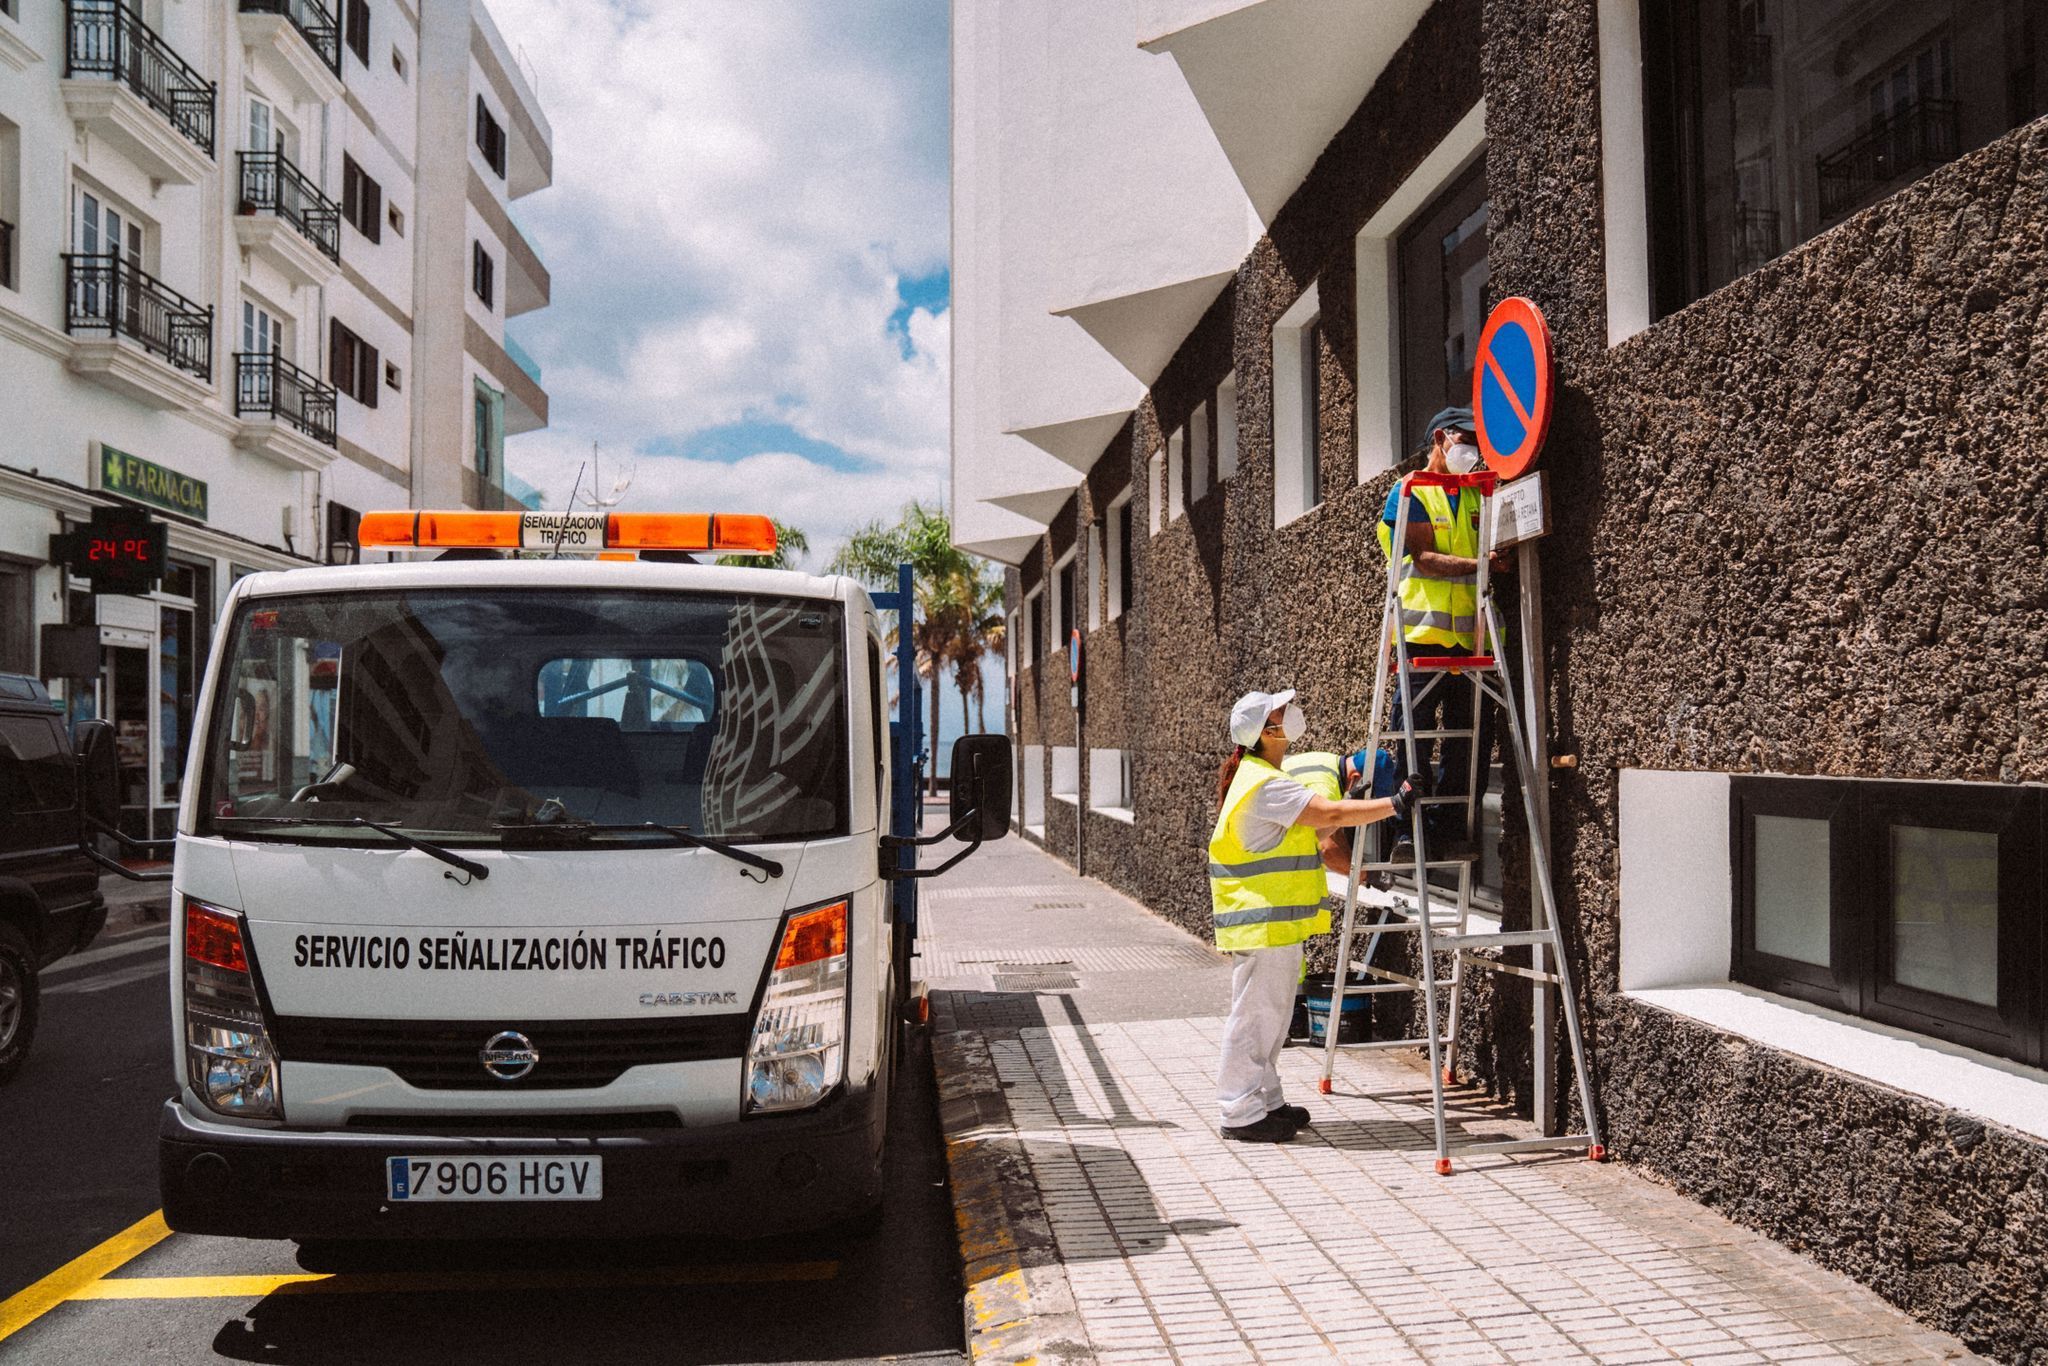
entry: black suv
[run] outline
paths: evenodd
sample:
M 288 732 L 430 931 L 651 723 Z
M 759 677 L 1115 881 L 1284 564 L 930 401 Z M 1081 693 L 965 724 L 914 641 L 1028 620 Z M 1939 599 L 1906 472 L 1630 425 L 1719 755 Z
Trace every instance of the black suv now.
M 99 888 L 99 869 L 86 848 L 88 806 L 92 797 L 60 708 L 36 679 L 0 673 L 0 1083 L 5 1083 L 25 1061 L 39 1014 L 38 970 L 52 961 L 87 946 L 105 925 L 106 905 Z

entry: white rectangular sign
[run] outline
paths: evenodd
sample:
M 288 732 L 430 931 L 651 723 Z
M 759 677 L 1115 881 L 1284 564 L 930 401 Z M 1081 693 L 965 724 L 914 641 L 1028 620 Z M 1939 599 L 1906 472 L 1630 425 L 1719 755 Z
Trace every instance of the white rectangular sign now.
M 526 549 L 559 549 L 566 553 L 591 553 L 605 549 L 606 515 L 602 513 L 571 513 L 556 511 L 552 512 L 525 512 L 520 518 L 521 546 Z
M 1498 549 L 1543 536 L 1549 531 L 1543 473 L 1536 471 L 1516 480 L 1498 486 L 1492 501 L 1494 519 L 1493 546 Z

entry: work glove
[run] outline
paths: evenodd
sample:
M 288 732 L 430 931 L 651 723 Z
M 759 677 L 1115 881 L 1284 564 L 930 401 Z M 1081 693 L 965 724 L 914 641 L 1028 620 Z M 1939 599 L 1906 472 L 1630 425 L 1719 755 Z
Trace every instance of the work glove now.
M 1414 804 L 1423 794 L 1412 780 L 1404 780 L 1390 798 L 1393 808 L 1393 819 L 1405 825 L 1409 820 L 1411 810 Z

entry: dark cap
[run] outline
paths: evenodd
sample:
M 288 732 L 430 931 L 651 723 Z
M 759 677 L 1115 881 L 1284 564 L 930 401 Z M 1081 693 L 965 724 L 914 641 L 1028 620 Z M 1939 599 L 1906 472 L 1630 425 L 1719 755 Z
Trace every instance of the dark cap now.
M 1428 445 L 1437 429 L 1454 428 L 1470 433 L 1476 431 L 1472 411 L 1469 407 L 1448 407 L 1434 414 L 1421 434 L 1420 442 Z

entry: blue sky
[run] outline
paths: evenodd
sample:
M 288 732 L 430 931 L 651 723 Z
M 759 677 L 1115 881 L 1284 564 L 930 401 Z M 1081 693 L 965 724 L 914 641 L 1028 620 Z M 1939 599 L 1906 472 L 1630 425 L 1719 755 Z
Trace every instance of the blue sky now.
M 818 562 L 856 525 L 944 493 L 949 422 L 948 19 L 945 0 L 489 0 L 500 29 L 538 75 L 538 96 L 554 131 L 555 185 L 512 206 L 553 277 L 552 305 L 508 327 L 544 369 L 552 426 L 508 442 L 508 466 L 560 506 L 595 442 L 606 488 L 630 473 L 620 507 L 764 511 L 807 530 Z

